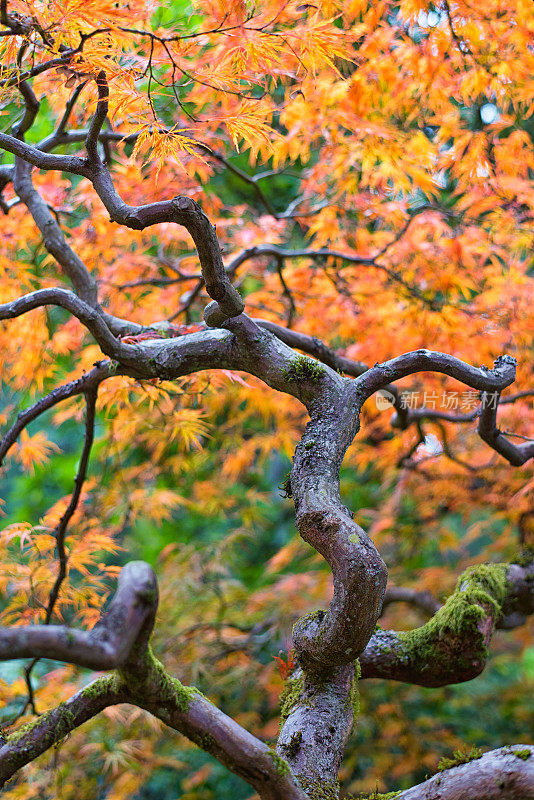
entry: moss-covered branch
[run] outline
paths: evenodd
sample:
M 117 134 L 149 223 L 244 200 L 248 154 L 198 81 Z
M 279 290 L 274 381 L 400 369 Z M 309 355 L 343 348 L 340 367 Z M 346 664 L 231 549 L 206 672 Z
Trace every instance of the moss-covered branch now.
M 396 796 L 396 800 L 429 800 L 433 798 L 441 800 L 503 800 L 530 800 L 534 795 L 534 747 L 519 744 L 490 751 L 482 756 L 477 755 L 466 763 L 460 763 L 441 771 L 436 775 L 423 783 L 401 792 Z
M 129 701 L 150 712 L 170 727 L 184 735 L 250 784 L 263 800 L 307 800 L 306 796 L 297 783 L 287 761 L 225 714 L 194 688 L 185 686 L 167 673 L 165 669 L 149 648 L 133 655 L 127 666 L 120 671 L 121 679 L 128 688 L 130 697 Z
M 65 702 L 40 716 L 35 720 L 20 727 L 6 738 L 0 747 L 0 787 L 12 777 L 17 770 L 29 763 L 62 739 L 69 733 L 110 705 L 125 702 L 128 696 L 126 688 L 119 678 L 112 674 L 98 679 Z
M 488 654 L 488 649 L 495 626 L 507 613 L 526 614 L 534 611 L 534 567 L 503 564 L 483 564 L 467 570 L 459 577 L 455 591 L 426 624 L 409 632 L 376 631 L 360 659 L 363 678 L 386 678 L 427 686 L 440 686 L 466 681 L 476 677 L 484 668 Z

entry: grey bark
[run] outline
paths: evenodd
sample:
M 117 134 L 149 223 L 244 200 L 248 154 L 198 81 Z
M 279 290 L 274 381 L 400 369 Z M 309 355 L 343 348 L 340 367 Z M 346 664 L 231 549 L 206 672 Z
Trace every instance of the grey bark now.
M 488 752 L 478 759 L 442 772 L 423 783 L 401 792 L 395 800 L 532 800 L 534 796 L 534 746 L 519 744 Z

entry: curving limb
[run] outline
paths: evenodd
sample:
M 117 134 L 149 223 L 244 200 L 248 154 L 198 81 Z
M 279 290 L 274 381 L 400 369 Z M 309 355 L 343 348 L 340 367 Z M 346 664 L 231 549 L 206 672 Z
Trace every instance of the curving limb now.
M 109 89 L 106 77 L 105 72 L 101 70 L 96 77 L 96 84 L 98 92 L 97 108 L 92 120 L 85 139 L 85 145 L 89 163 L 98 164 L 100 160 L 98 152 L 98 143 L 101 132 L 108 113 Z
M 123 679 L 130 689 L 130 701 L 150 712 L 170 727 L 181 733 L 213 756 L 233 772 L 241 777 L 255 789 L 263 800 L 308 800 L 308 796 L 298 784 L 287 762 L 264 743 L 248 732 L 214 705 L 195 689 L 185 687 L 166 673 L 162 665 L 149 654 L 147 659 L 136 661 L 132 668 L 121 671 Z
M 515 466 L 520 466 L 527 462 L 530 458 L 534 458 L 534 442 L 529 441 L 518 444 L 511 443 L 502 432 L 497 428 L 497 417 L 498 403 L 485 403 L 480 414 L 478 428 L 478 432 L 481 438 L 497 452 L 509 461 L 509 463 Z
M 69 172 L 69 173 L 88 177 L 88 172 L 84 159 L 77 156 L 59 155 L 46 152 L 32 145 L 28 144 L 9 134 L 0 133 L 0 147 L 4 150 L 18 157 L 28 163 L 43 170 L 55 170 Z
M 102 72 L 97 76 L 98 100 L 97 112 L 91 124 L 87 138 L 89 172 L 87 176 L 110 215 L 111 220 L 132 229 L 141 230 L 161 222 L 174 222 L 185 227 L 193 238 L 198 254 L 205 286 L 212 300 L 205 310 L 204 316 L 208 326 L 219 327 L 226 319 L 239 315 L 244 309 L 244 304 L 239 294 L 230 282 L 223 264 L 221 252 L 215 229 L 197 203 L 189 197 L 176 197 L 171 200 L 134 207 L 126 204 L 118 194 L 106 165 L 99 159 L 96 144 L 103 122 L 107 116 L 109 92 L 105 76 Z
M 370 368 L 366 363 L 348 358 L 334 351 L 318 338 L 288 328 L 268 320 L 254 318 L 254 322 L 272 333 L 288 345 L 308 353 L 337 371 L 353 377 L 359 377 L 369 372 Z M 417 424 L 423 421 L 449 422 L 462 424 L 471 423 L 480 417 L 483 408 L 486 404 L 483 399 L 481 406 L 468 413 L 455 413 L 424 407 L 411 409 L 403 404 L 401 393 L 395 384 L 387 383 L 379 387 L 393 396 L 392 404 L 395 412 L 391 419 L 392 427 L 404 430 L 413 424 Z M 493 389 L 489 411 L 496 406 L 511 404 L 518 400 L 534 395 L 534 390 L 527 389 L 504 397 Z M 418 351 L 405 355 L 414 356 Z M 491 444 L 489 435 L 486 441 Z M 484 375 L 489 370 L 483 369 Z M 522 451 L 526 452 L 527 446 Z
M 109 670 L 121 665 L 127 660 L 135 643 L 147 642 L 153 627 L 157 605 L 157 582 L 152 569 L 143 562 L 131 562 L 121 571 L 117 590 L 108 610 L 90 632 L 54 625 L 0 628 L 0 660 L 9 660 L 19 658 L 52 658 L 96 670 Z
M 63 288 L 56 287 L 37 290 L 0 305 L 0 320 L 14 319 L 34 309 L 49 305 L 53 305 L 64 308 L 74 316 L 87 328 L 106 355 L 116 359 L 121 359 L 126 362 L 139 352 L 136 346 L 122 344 L 111 331 L 103 314 L 85 302 L 72 292 Z
M 100 160 L 94 141 L 99 136 L 101 124 L 107 115 L 107 82 L 101 73 L 97 81 L 99 97 L 96 117 L 87 135 L 91 152 L 90 159 L 52 154 L 27 144 L 12 136 L 0 133 L 0 146 L 29 164 L 44 169 L 60 170 L 88 178 L 110 215 L 111 220 L 134 230 L 141 230 L 161 222 L 172 222 L 184 226 L 193 238 L 198 253 L 206 289 L 212 300 L 204 313 L 209 326 L 218 327 L 227 319 L 242 313 L 244 305 L 240 295 L 230 282 L 225 270 L 215 228 L 196 202 L 188 197 L 176 197 L 170 200 L 138 206 L 130 206 L 123 201 L 116 189 L 106 165 Z
M 534 612 L 534 561 L 524 567 L 514 564 L 481 565 L 466 571 L 458 580 L 456 590 L 425 625 L 412 631 L 401 633 L 379 630 L 374 633 L 360 658 L 361 678 L 383 678 L 431 687 L 443 686 L 470 680 L 483 671 L 488 655 L 488 649 L 494 629 L 499 625 L 508 628 L 524 623 L 526 617 Z
M 0 660 L 28 657 L 46 657 L 98 670 L 117 669 L 116 673 L 99 679 L 67 701 L 10 735 L 0 748 L 0 785 L 9 779 L 15 772 L 107 706 L 127 702 L 148 710 L 172 728 L 185 735 L 247 781 L 264 800 L 306 800 L 306 795 L 295 780 L 288 765 L 267 746 L 223 713 L 194 688 L 184 686 L 166 672 L 162 664 L 155 659 L 149 646 L 158 603 L 157 578 L 150 566 L 143 562 L 129 562 L 120 573 L 118 587 L 108 610 L 90 633 L 60 626 L 33 626 L 0 629 Z
M 26 206 L 43 237 L 43 241 L 47 250 L 56 260 L 70 280 L 77 295 L 85 302 L 94 308 L 98 306 L 96 281 L 83 262 L 67 243 L 59 225 L 49 208 L 33 185 L 30 165 L 18 157 L 15 166 L 13 181 L 14 188 L 20 199 Z
M 205 310 L 205 320 L 210 327 L 220 327 L 226 319 L 239 315 L 244 310 L 244 304 L 239 294 L 229 281 L 224 266 L 215 228 L 197 203 L 189 197 L 176 197 L 168 201 L 157 202 L 140 206 L 129 206 L 119 197 L 106 166 L 101 161 L 89 177 L 97 193 L 110 215 L 111 220 L 134 230 L 142 230 L 153 225 L 164 222 L 173 222 L 186 228 L 192 237 L 196 246 L 206 289 L 213 301 Z
M 365 401 L 375 392 L 384 388 L 389 383 L 419 372 L 429 371 L 436 372 L 449 376 L 473 388 L 484 392 L 501 391 L 515 381 L 516 360 L 508 355 L 500 356 L 495 362 L 493 370 L 485 367 L 476 368 L 451 355 L 425 349 L 419 349 L 396 357 L 386 362 L 374 366 L 356 380 L 356 382 Z
M 443 771 L 423 783 L 401 792 L 395 796 L 397 800 L 468 800 L 518 800 L 534 797 L 534 749 L 532 745 L 517 744 L 491 751 L 476 759 Z
M 126 701 L 128 696 L 123 683 L 114 676 L 110 675 L 98 679 L 89 686 L 83 689 L 58 707 L 43 714 L 27 726 L 20 733 L 16 731 L 0 744 L 0 788 L 20 769 L 60 741 L 69 733 L 108 707 Z

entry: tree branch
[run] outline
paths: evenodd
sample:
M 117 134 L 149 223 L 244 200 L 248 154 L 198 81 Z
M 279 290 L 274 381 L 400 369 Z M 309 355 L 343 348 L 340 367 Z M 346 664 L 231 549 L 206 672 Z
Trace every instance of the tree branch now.
M 104 319 L 103 315 L 85 302 L 72 292 L 61 288 L 49 288 L 35 291 L 11 301 L 0 305 L 0 320 L 13 319 L 27 312 L 46 305 L 53 305 L 61 307 L 67 310 L 81 322 L 92 334 L 104 353 L 109 356 L 117 359 L 121 357 L 127 359 L 138 352 L 138 348 L 123 344 L 114 337 Z
M 70 732 L 108 707 L 126 701 L 128 696 L 122 683 L 114 674 L 100 678 L 54 709 L 43 714 L 20 731 L 16 731 L 8 737 L 6 741 L 0 744 L 0 788 L 21 768 L 32 761 L 62 739 Z
M 0 132 L 0 147 L 34 166 L 44 170 L 55 170 L 67 172 L 88 177 L 88 171 L 85 160 L 79 157 L 52 154 L 45 152 L 34 146 L 25 143 L 15 137 Z
M 71 281 L 77 295 L 89 305 L 96 308 L 98 304 L 96 281 L 80 258 L 68 245 L 57 221 L 33 184 L 31 177 L 31 167 L 24 161 L 16 157 L 13 182 L 14 188 L 20 199 L 26 206 L 43 237 L 44 244 L 48 252 L 55 258 Z
M 247 731 L 210 702 L 196 689 L 184 686 L 177 680 L 169 676 L 160 662 L 155 659 L 149 651 L 121 670 L 121 676 L 130 691 L 130 701 L 150 712 L 170 727 L 180 732 L 250 784 L 258 793 L 263 800 L 308 800 L 307 796 L 299 787 L 287 763 L 265 744 Z
M 89 458 L 94 438 L 95 414 L 98 387 L 96 387 L 85 392 L 86 404 L 85 438 L 84 445 L 75 480 L 74 490 L 69 503 L 66 509 L 54 531 L 59 563 L 58 575 L 50 593 L 46 613 L 45 624 L 49 624 L 60 589 L 67 572 L 67 554 L 65 548 L 65 535 L 67 527 L 77 507 L 86 477 Z
M 106 119 L 108 112 L 109 89 L 104 70 L 100 71 L 96 77 L 96 81 L 98 93 L 97 108 L 90 125 L 85 141 L 85 145 L 89 162 L 97 165 L 100 160 L 97 146 L 102 127 Z
M 30 657 L 55 659 L 96 670 L 113 669 L 127 660 L 134 645 L 141 640 L 146 643 L 153 627 L 157 604 L 157 582 L 152 570 L 145 562 L 134 561 L 126 565 L 120 573 L 118 587 L 109 609 L 100 619 L 93 629 L 88 632 L 62 626 L 52 625 L 0 628 L 0 661 Z
M 341 260 L 349 264 L 372 267 L 385 273 L 390 279 L 403 286 L 411 296 L 423 301 L 427 305 L 434 307 L 436 303 L 433 299 L 429 299 L 418 287 L 408 283 L 398 271 L 378 262 L 378 258 L 386 253 L 389 248 L 398 241 L 407 228 L 413 217 L 402 230 L 400 235 L 374 256 L 361 256 L 327 248 L 318 249 L 306 248 L 291 250 L 272 244 L 266 244 L 254 246 L 245 250 L 233 259 L 228 266 L 228 270 L 231 274 L 242 264 L 251 259 L 262 256 L 273 256 L 280 261 L 287 259 L 308 258 L 315 260 L 321 260 L 332 259 Z
M 13 133 L 18 137 L 22 139 L 24 135 L 34 122 L 39 109 L 40 105 L 31 87 L 27 82 L 23 81 L 18 86 L 19 90 L 23 97 L 25 106 L 25 112 L 22 119 L 13 127 Z
M 423 783 L 400 792 L 395 800 L 468 800 L 530 800 L 534 795 L 534 747 L 530 745 L 517 744 L 488 752 L 479 758 L 441 772 Z
M 516 564 L 479 565 L 465 572 L 458 580 L 455 592 L 424 626 L 405 633 L 380 630 L 374 633 L 360 658 L 362 678 L 384 678 L 430 687 L 443 686 L 470 680 L 480 674 L 484 668 L 493 631 L 497 623 L 504 619 L 504 627 L 513 627 L 505 620 L 513 617 L 513 625 L 521 624 L 525 616 L 534 613 L 534 561 L 524 568 Z
M 509 461 L 509 463 L 515 466 L 521 466 L 528 460 L 534 457 L 534 442 L 528 441 L 519 444 L 515 444 L 509 441 L 500 431 L 497 426 L 497 418 L 498 402 L 492 403 L 483 403 L 478 426 L 478 432 L 481 438 L 497 452 Z
M 510 356 L 506 355 L 501 356 L 495 361 L 493 371 L 485 367 L 476 368 L 450 355 L 425 349 L 421 349 L 400 355 L 386 362 L 376 365 L 355 381 L 366 400 L 375 392 L 384 387 L 388 383 L 418 372 L 429 371 L 436 372 L 450 376 L 475 389 L 488 392 L 495 391 L 501 391 L 515 381 L 516 360 Z
M 15 442 L 23 429 L 31 422 L 36 419 L 43 413 L 62 401 L 76 395 L 90 392 L 94 389 L 103 381 L 117 373 L 110 361 L 99 362 L 93 370 L 79 378 L 55 389 L 46 396 L 41 398 L 31 406 L 18 414 L 16 421 L 0 442 L 0 467 L 10 448 Z
M 226 319 L 239 315 L 244 310 L 244 304 L 239 294 L 230 282 L 225 270 L 215 229 L 197 203 L 189 197 L 176 197 L 171 200 L 151 203 L 143 206 L 129 206 L 121 199 L 116 190 L 106 166 L 101 162 L 89 177 L 96 191 L 110 215 L 111 220 L 134 230 L 142 230 L 155 224 L 166 222 L 173 222 L 186 228 L 192 237 L 198 253 L 206 289 L 213 301 L 205 308 L 204 317 L 209 327 L 220 327 Z

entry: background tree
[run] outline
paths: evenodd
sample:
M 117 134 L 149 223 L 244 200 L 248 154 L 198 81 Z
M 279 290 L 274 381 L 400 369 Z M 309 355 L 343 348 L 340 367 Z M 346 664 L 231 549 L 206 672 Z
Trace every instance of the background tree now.
M 532 650 L 523 624 L 532 610 L 532 4 L 494 1 L 477 10 L 465 3 L 1 3 L 2 107 L 10 132 L 0 134 L 3 221 L 0 313 L 5 431 L 0 458 L 12 458 L 4 475 L 8 520 L 1 540 L 2 660 L 29 659 L 0 685 L 6 726 L 0 752 L 4 797 L 162 796 L 149 771 L 187 772 L 181 788 L 192 798 L 235 793 L 212 761 L 181 760 L 170 749 L 163 724 L 182 733 L 264 798 L 337 798 L 341 791 L 405 784 L 412 769 L 357 747 L 358 681 L 375 677 L 431 688 L 469 681 L 483 671 L 495 626 L 507 630 L 500 651 L 523 660 L 517 683 L 530 674 Z M 402 798 L 529 798 L 534 790 L 533 747 L 508 745 L 481 756 L 479 750 L 450 761 L 437 776 L 399 794 Z M 374 724 L 383 741 L 417 751 L 423 720 L 399 737 L 399 708 L 383 694 Z M 288 510 L 272 510 L 275 483 L 293 499 L 300 538 L 291 537 Z M 504 729 L 522 734 L 529 707 L 518 704 Z M 74 431 L 83 426 L 81 454 L 71 449 Z M 108 611 L 100 614 L 127 552 Z M 345 458 L 345 489 L 342 503 L 338 478 Z M 160 615 L 150 647 L 161 577 Z M 423 749 L 422 776 L 434 765 Z M 88 684 L 88 670 L 105 673 Z

